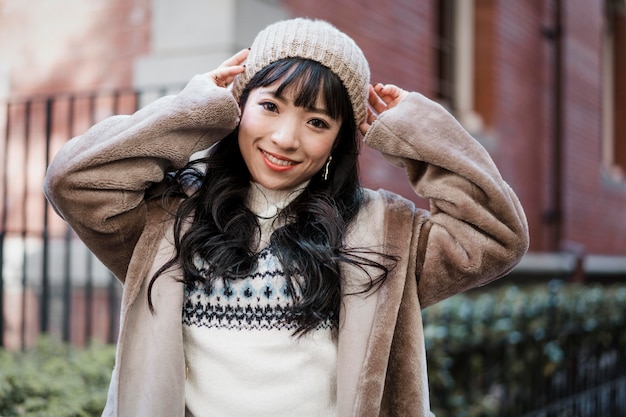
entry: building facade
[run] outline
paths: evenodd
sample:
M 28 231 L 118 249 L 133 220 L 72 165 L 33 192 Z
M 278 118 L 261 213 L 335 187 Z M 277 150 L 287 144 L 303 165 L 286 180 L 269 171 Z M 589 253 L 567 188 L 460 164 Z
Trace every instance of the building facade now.
M 373 82 L 393 83 L 440 101 L 454 113 L 462 124 L 485 146 L 524 204 L 530 225 L 531 249 L 521 268 L 572 269 L 577 261 L 591 273 L 626 277 L 626 3 L 622 0 L 323 0 L 312 2 L 293 0 L 100 0 L 90 1 L 0 0 L 0 100 L 78 91 L 181 86 L 195 73 L 208 71 L 236 51 L 249 45 L 255 34 L 268 23 L 295 15 L 326 19 L 353 37 L 363 49 L 371 65 Z M 362 156 L 361 173 L 365 186 L 394 190 L 425 206 L 403 181 L 403 171 L 386 163 L 379 155 L 366 149 Z M 7 115 L 2 115 L 0 123 L 7 124 Z

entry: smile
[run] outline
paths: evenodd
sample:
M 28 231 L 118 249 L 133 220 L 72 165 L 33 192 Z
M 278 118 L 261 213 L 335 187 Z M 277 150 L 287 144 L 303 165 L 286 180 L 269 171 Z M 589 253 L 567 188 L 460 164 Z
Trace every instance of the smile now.
M 263 150 L 261 150 L 263 156 L 266 164 L 270 168 L 274 170 L 281 171 L 289 169 L 297 164 L 297 162 L 287 159 L 280 158 Z

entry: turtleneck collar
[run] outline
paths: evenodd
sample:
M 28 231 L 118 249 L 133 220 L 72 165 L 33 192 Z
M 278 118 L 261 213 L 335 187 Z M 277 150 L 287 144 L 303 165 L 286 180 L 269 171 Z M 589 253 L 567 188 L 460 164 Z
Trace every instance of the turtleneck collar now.
M 250 210 L 260 218 L 265 219 L 269 219 L 273 218 L 283 209 L 297 197 L 301 194 L 308 184 L 308 181 L 291 189 L 279 190 L 275 190 L 269 189 L 256 182 L 251 182 L 251 186 L 249 190 L 247 204 Z

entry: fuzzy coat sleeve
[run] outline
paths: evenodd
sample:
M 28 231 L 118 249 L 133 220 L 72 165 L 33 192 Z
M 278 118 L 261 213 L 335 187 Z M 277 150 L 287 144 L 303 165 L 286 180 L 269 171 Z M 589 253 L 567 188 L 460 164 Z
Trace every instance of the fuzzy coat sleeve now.
M 418 281 L 418 294 L 423 308 L 462 291 L 488 283 L 505 275 L 517 264 L 528 248 L 529 240 L 526 218 L 517 196 L 503 179 L 487 151 L 463 129 L 461 125 L 440 105 L 418 93 L 411 93 L 399 105 L 382 113 L 363 139 L 367 145 L 382 152 L 388 159 L 405 169 L 412 187 L 418 195 L 429 200 L 430 210 L 416 226 L 419 237 L 416 258 L 416 273 Z
M 180 94 L 159 99 L 132 115 L 112 116 L 95 125 L 82 135 L 69 140 L 60 150 L 48 168 L 44 184 L 44 193 L 56 212 L 66 220 L 90 249 L 119 279 L 123 280 L 135 245 L 147 222 L 146 191 L 163 180 L 167 170 L 182 168 L 194 152 L 207 148 L 236 128 L 239 118 L 239 108 L 231 93 L 225 89 L 217 87 L 208 77 L 198 75 L 193 78 Z

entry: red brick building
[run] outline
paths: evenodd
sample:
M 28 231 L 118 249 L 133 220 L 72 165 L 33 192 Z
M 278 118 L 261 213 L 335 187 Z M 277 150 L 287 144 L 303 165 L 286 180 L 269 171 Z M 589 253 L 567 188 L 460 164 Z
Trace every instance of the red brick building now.
M 588 253 L 626 255 L 626 150 L 625 112 L 626 46 L 624 35 L 624 2 L 598 0 L 538 1 L 474 0 L 463 6 L 453 1 L 423 1 L 361 2 L 328 0 L 316 2 L 285 1 L 292 13 L 320 17 L 334 22 L 357 39 L 370 59 L 374 80 L 397 83 L 435 98 L 447 99 L 453 110 L 461 110 L 460 119 L 490 151 L 505 177 L 518 193 L 527 211 L 531 233 L 531 251 L 559 251 L 566 240 L 583 245 Z M 470 82 L 474 101 L 459 105 L 459 91 L 443 91 L 441 78 L 457 83 L 465 82 L 446 75 L 445 60 L 453 61 L 450 65 L 474 66 Z M 473 60 L 460 58 L 454 47 L 472 48 L 471 41 L 458 41 L 458 32 L 463 25 L 474 26 L 464 36 L 473 35 Z M 462 114 L 468 110 L 483 120 L 476 125 Z M 385 184 L 385 176 L 368 176 L 368 181 Z M 451 21 L 452 29 L 446 28 L 446 20 Z M 606 117 L 612 107 L 613 117 Z
M 232 53 L 248 45 L 255 33 L 269 22 L 291 16 L 306 16 L 327 19 L 357 40 L 371 63 L 372 81 L 398 84 L 409 90 L 418 91 L 447 105 L 470 131 L 490 151 L 506 180 L 515 188 L 526 210 L 531 230 L 531 253 L 525 266 L 541 265 L 558 268 L 559 261 L 548 261 L 540 254 L 570 252 L 588 255 L 585 265 L 592 272 L 626 276 L 626 2 L 619 0 L 323 0 L 305 2 L 294 0 L 202 1 L 168 2 L 164 0 L 96 0 L 87 3 L 69 0 L 55 2 L 0 0 L 0 99 L 64 92 L 181 84 L 193 74 L 210 69 Z M 367 150 L 363 154 L 362 177 L 366 186 L 387 188 L 411 196 L 400 171 Z

